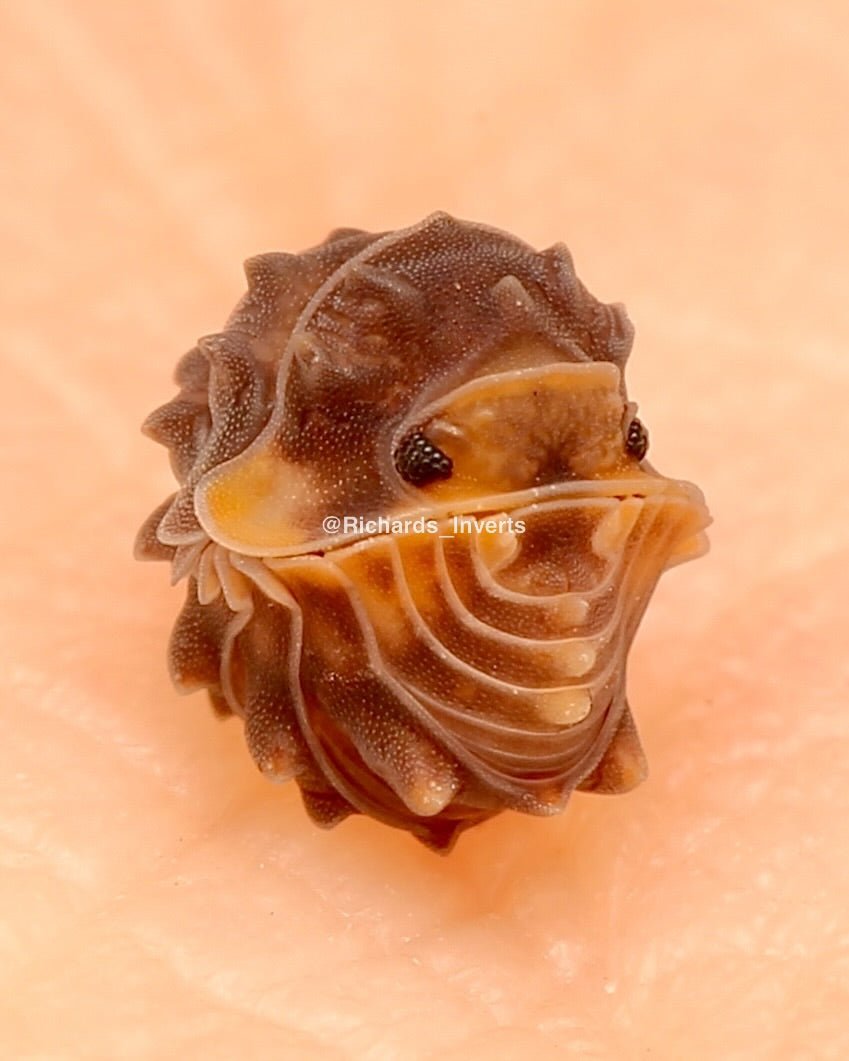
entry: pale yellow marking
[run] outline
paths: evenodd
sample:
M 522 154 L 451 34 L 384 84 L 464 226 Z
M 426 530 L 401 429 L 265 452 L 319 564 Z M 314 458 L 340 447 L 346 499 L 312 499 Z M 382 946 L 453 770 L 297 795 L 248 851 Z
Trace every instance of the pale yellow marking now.
M 585 688 L 580 687 L 572 689 L 565 689 L 541 698 L 538 703 L 538 714 L 544 721 L 557 725 L 573 725 L 583 720 L 589 714 L 592 705 L 589 691 Z
M 570 595 L 562 599 L 557 605 L 557 609 L 564 624 L 579 626 L 585 623 L 589 614 L 589 602 L 584 596 Z
M 511 530 L 493 532 L 482 532 L 477 535 L 477 543 L 478 551 L 485 565 L 490 571 L 495 572 L 515 558 L 519 548 L 518 534 Z M 507 522 L 508 517 L 504 512 L 490 518 Z
M 237 551 L 246 548 L 285 548 L 307 541 L 308 531 L 297 523 L 303 517 L 316 493 L 316 485 L 312 477 L 301 467 L 266 451 L 257 453 L 216 470 L 200 483 L 196 497 L 198 516 L 207 533 L 215 540 Z
M 588 641 L 567 643 L 564 647 L 563 660 L 568 673 L 574 677 L 582 677 L 591 671 L 595 664 L 597 655 L 595 647 Z
M 408 808 L 416 814 L 425 817 L 433 816 L 439 813 L 451 802 L 459 787 L 459 781 L 456 777 L 452 776 L 446 779 L 440 778 L 420 779 L 414 783 L 412 787 L 404 791 L 402 797 Z
M 644 499 L 630 497 L 618 502 L 599 522 L 592 537 L 592 547 L 595 553 L 603 559 L 614 560 L 623 552 L 626 543 L 643 509 Z

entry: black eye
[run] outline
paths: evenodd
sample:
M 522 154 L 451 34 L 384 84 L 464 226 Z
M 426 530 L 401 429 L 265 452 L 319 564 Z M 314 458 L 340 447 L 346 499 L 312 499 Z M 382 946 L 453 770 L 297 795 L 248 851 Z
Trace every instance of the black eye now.
M 647 452 L 649 444 L 649 439 L 647 430 L 639 419 L 634 418 L 629 425 L 626 437 L 626 447 L 629 453 L 639 461 L 643 459 Z
M 453 463 L 450 458 L 429 441 L 420 430 L 415 430 L 402 439 L 395 454 L 394 462 L 399 475 L 406 481 L 416 486 L 421 486 L 438 479 L 446 479 L 452 475 Z

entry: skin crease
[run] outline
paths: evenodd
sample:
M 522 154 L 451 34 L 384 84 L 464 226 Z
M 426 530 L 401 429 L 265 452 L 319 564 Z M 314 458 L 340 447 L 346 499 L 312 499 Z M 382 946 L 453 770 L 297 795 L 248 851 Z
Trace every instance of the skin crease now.
M 291 3 L 106 5 L 101 3 L 5 5 L 1 19 L 3 384 L 8 401 L 0 432 L 3 485 L 3 769 L 0 773 L 0 1053 L 12 1057 L 312 1057 L 840 1058 L 849 1055 L 849 823 L 846 602 L 849 597 L 846 254 L 848 162 L 839 121 L 847 105 L 844 4 L 657 4 L 401 5 L 373 1 L 351 8 Z M 244 288 L 240 261 L 262 250 L 297 250 L 320 241 L 335 224 L 389 230 L 438 209 L 505 228 L 538 247 L 565 240 L 582 279 L 601 300 L 624 300 L 638 330 L 627 376 L 659 470 L 700 484 L 715 518 L 710 556 L 662 578 L 629 657 L 629 697 L 650 764 L 650 780 L 627 797 L 576 795 L 564 815 L 546 821 L 506 814 L 465 835 L 447 860 L 362 817 L 324 834 L 308 822 L 293 786 L 273 788 L 253 769 L 236 722 L 217 723 L 201 697 L 178 698 L 167 680 L 164 646 L 181 598 L 162 566 L 134 564 L 129 551 L 136 526 L 173 486 L 163 452 L 137 433 L 143 415 L 169 397 L 172 365 L 197 337 L 216 330 Z

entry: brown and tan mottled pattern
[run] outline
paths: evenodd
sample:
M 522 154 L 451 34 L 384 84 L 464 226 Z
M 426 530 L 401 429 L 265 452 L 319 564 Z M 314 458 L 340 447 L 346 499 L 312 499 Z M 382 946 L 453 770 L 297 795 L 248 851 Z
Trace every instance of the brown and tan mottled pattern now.
M 846 650 L 849 591 L 849 356 L 849 153 L 847 149 L 849 5 L 843 0 L 711 3 L 538 0 L 528 4 L 181 0 L 13 0 L 0 6 L 0 252 L 3 256 L 0 451 L 2 766 L 0 780 L 0 1055 L 5 1059 L 412 1061 L 668 1061 L 840 1061 L 849 1056 L 849 663 Z M 601 299 L 624 298 L 638 334 L 626 378 L 652 436 L 649 457 L 666 474 L 695 479 L 711 503 L 711 556 L 663 575 L 628 655 L 628 692 L 651 769 L 648 781 L 620 799 L 575 792 L 566 813 L 551 819 L 506 812 L 463 834 L 448 860 L 362 814 L 329 833 L 311 826 L 295 784 L 269 785 L 243 748 L 242 721 L 213 718 L 202 695 L 176 696 L 163 663 L 164 641 L 187 586 L 168 587 L 169 565 L 134 563 L 128 546 L 143 517 L 175 489 L 164 449 L 139 434 L 138 423 L 171 395 L 169 371 L 196 337 L 219 328 L 245 288 L 240 262 L 259 251 L 311 247 L 339 220 L 375 231 L 411 224 L 435 207 L 502 226 L 540 247 L 565 238 L 584 282 Z M 501 597 L 495 612 L 477 583 L 456 579 L 464 604 L 489 625 L 545 639 L 547 613 Z M 456 542 L 443 542 L 452 574 L 468 565 Z
M 624 691 L 627 651 L 657 579 L 666 567 L 703 551 L 707 511 L 696 487 L 664 478 L 626 445 L 635 407 L 627 399 L 623 372 L 633 333 L 622 306 L 601 304 L 583 287 L 562 244 L 539 253 L 503 232 L 436 214 L 407 230 L 381 235 L 338 229 L 319 247 L 301 255 L 267 254 L 247 262 L 248 291 L 221 333 L 204 338 L 177 366 L 178 396 L 149 416 L 144 430 L 169 448 L 179 488 L 143 525 L 136 547 L 140 559 L 171 559 L 174 581 L 188 579 L 188 597 L 170 642 L 170 666 L 179 689 L 208 688 L 215 710 L 243 717 L 249 751 L 270 779 L 298 781 L 311 817 L 328 826 L 357 811 L 410 831 L 429 846 L 447 851 L 460 831 L 507 808 L 544 816 L 561 810 L 575 788 L 622 792 L 642 781 L 646 767 Z M 397 447 L 416 431 L 449 458 L 451 474 L 415 484 L 398 474 Z M 357 517 L 357 526 L 328 531 L 326 516 Z M 434 522 L 429 531 L 408 529 L 417 518 Z

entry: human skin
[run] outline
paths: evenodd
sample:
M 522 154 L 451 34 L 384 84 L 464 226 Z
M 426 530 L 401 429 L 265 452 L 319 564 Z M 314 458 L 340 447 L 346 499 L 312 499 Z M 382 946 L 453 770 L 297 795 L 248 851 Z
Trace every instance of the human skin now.
M 3 274 L 3 569 L 0 971 L 0 1053 L 13 1058 L 310 1057 L 842 1058 L 849 1055 L 849 666 L 846 661 L 849 588 L 847 198 L 849 163 L 841 123 L 847 104 L 844 4 L 407 4 L 52 4 L 7 5 L 0 14 Z M 714 514 L 709 556 L 663 576 L 629 657 L 629 698 L 650 764 L 650 779 L 628 796 L 575 795 L 563 816 L 541 820 L 507 813 L 465 834 L 443 859 L 402 833 L 358 817 L 324 833 L 307 821 L 294 786 L 270 786 L 251 765 L 237 721 L 215 720 L 202 695 L 178 697 L 166 677 L 165 644 L 184 592 L 168 586 L 166 567 L 132 562 L 135 528 L 173 486 L 164 453 L 137 432 L 145 413 L 172 395 L 171 369 L 198 336 L 217 330 L 245 287 L 240 261 L 263 250 L 301 250 L 339 224 L 381 230 L 410 224 L 436 209 L 506 228 L 539 248 L 565 240 L 581 277 L 599 299 L 625 301 L 638 333 L 626 375 L 660 471 L 699 483 Z

